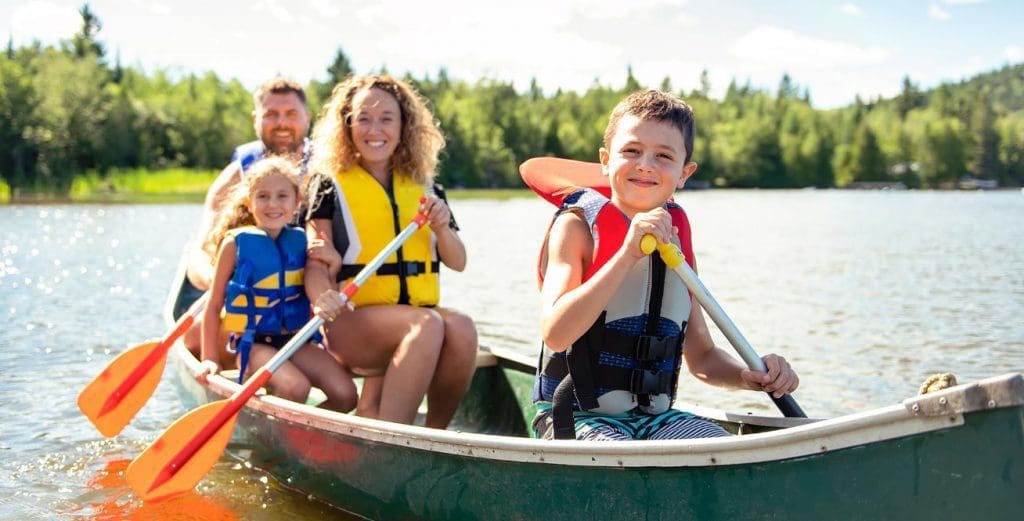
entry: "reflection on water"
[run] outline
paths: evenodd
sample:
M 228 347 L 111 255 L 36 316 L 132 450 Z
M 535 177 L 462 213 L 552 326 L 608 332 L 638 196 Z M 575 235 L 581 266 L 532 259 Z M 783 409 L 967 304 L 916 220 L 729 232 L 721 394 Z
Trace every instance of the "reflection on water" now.
M 699 268 L 703 280 L 757 350 L 785 354 L 799 370 L 803 384 L 795 396 L 811 416 L 831 416 L 894 403 L 916 392 L 918 384 L 932 372 L 953 371 L 962 382 L 1024 368 L 1024 199 L 1019 192 L 975 193 L 793 191 L 706 191 L 679 195 L 691 219 Z M 0 206 L 0 370 L 0 474 L 0 519 L 168 519 L 338 518 L 343 513 L 290 490 L 260 471 L 225 457 L 192 494 L 172 502 L 142 505 L 125 486 L 122 468 L 182 412 L 171 384 L 166 381 L 125 431 L 114 440 L 102 440 L 74 405 L 77 392 L 123 348 L 164 333 L 160 310 L 182 247 L 199 215 L 199 206 Z M 469 311 L 477 320 L 483 342 L 535 353 L 538 343 L 535 256 L 553 209 L 538 199 L 452 201 L 470 256 L 466 273 L 443 273 L 444 303 Z M 759 393 L 722 392 L 687 379 L 680 390 L 684 399 L 734 409 L 772 410 L 770 403 Z

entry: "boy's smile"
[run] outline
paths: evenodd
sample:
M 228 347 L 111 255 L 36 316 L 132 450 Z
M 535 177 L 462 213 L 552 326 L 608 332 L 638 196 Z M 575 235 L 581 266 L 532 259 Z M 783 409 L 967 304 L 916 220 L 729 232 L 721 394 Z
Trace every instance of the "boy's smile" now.
M 639 118 L 633 115 L 624 115 L 619 122 L 608 149 L 602 148 L 600 154 L 604 175 L 609 175 L 613 202 L 630 217 L 638 213 L 662 206 L 696 169 L 696 163 L 685 163 L 686 151 L 684 138 L 681 131 L 669 122 Z

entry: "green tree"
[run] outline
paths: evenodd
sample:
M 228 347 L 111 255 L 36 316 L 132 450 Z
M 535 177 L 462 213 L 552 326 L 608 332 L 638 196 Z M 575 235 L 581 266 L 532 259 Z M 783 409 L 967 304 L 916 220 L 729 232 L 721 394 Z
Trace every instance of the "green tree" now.
M 102 28 L 102 24 L 100 20 L 97 16 L 91 9 L 88 3 L 84 3 L 79 11 L 82 22 L 80 30 L 70 39 L 71 47 L 75 57 L 82 59 L 92 56 L 101 59 L 105 56 L 105 49 L 102 43 L 97 40 L 97 35 Z
M 867 124 L 862 122 L 857 129 L 852 145 L 836 172 L 837 183 L 846 184 L 850 182 L 874 182 L 887 180 L 886 163 L 874 133 Z
M 983 179 L 1000 179 L 1002 175 L 1002 166 L 999 156 L 999 136 L 995 127 L 995 114 L 987 96 L 980 96 L 976 98 L 970 122 L 970 131 L 972 138 L 969 157 L 970 157 L 969 170 L 973 177 Z

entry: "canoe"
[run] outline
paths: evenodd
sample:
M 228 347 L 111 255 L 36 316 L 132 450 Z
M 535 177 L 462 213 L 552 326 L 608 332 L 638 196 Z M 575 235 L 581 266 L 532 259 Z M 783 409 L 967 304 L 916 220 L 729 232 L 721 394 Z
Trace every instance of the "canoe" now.
M 684 408 L 713 419 L 737 435 L 724 439 L 612 442 L 553 441 L 532 439 L 528 427 L 535 411 L 530 400 L 535 366 L 531 356 L 482 346 L 473 383 L 448 431 L 384 422 L 328 411 L 262 394 L 251 399 L 239 415 L 229 453 L 269 472 L 282 483 L 368 519 L 521 519 L 525 520 L 598 519 L 658 520 L 663 519 L 1020 519 L 1024 510 L 1024 379 L 1021 374 L 1009 374 L 910 398 L 889 406 L 825 420 L 761 416 L 690 406 Z M 199 362 L 179 342 L 168 357 L 183 404 L 190 408 L 230 396 L 239 385 L 219 375 L 202 386 L 193 377 Z M 182 312 L 197 294 L 184 281 L 173 290 L 168 303 L 167 320 Z

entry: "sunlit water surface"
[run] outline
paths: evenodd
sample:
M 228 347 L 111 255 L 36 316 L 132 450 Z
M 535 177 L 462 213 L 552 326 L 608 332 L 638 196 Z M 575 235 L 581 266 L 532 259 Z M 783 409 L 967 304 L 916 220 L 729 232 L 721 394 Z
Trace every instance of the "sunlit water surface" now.
M 691 218 L 699 270 L 706 285 L 758 351 L 785 354 L 799 371 L 802 383 L 795 397 L 811 416 L 826 417 L 894 403 L 915 393 L 922 379 L 935 372 L 952 371 L 963 381 L 1024 369 L 1024 197 L 1020 193 L 780 191 L 706 191 L 678 195 Z M 0 206 L 0 468 L 0 518 L 5 519 L 301 519 L 346 518 L 344 513 L 297 492 L 257 469 L 225 456 L 192 495 L 145 506 L 129 491 L 122 475 L 126 464 L 183 411 L 169 382 L 165 382 L 128 428 L 114 440 L 104 440 L 79 413 L 74 401 L 78 391 L 124 348 L 163 334 L 162 306 L 184 244 L 198 218 L 199 206 Z M 471 259 L 466 273 L 443 273 L 443 303 L 469 311 L 477 321 L 483 343 L 535 353 L 538 345 L 535 255 L 553 209 L 538 199 L 452 201 Z M 681 384 L 681 399 L 731 409 L 772 411 L 770 402 L 762 394 L 722 391 L 687 379 Z

